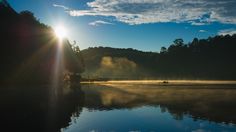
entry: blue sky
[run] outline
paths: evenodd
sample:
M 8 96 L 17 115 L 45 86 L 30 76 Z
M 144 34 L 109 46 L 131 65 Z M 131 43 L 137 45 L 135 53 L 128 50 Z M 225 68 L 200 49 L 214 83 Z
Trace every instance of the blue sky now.
M 175 38 L 183 38 L 185 42 L 189 42 L 194 38 L 205 38 L 219 34 L 231 34 L 236 33 L 236 0 L 175 0 L 36 0 L 22 0 L 18 1 L 14 0 L 8 0 L 11 6 L 18 12 L 25 10 L 28 10 L 34 13 L 37 18 L 42 22 L 53 27 L 60 25 L 64 25 L 68 31 L 68 37 L 70 41 L 76 40 L 81 49 L 97 46 L 105 46 L 121 48 L 133 48 L 146 51 L 159 51 L 162 46 L 168 47 Z

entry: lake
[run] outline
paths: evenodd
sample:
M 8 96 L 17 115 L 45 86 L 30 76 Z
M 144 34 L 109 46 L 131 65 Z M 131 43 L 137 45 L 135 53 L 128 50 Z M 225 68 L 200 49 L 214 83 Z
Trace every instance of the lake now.
M 236 131 L 236 85 L 228 83 L 217 84 L 213 83 L 178 83 L 163 84 L 155 82 L 151 83 L 124 82 L 118 83 L 111 82 L 109 83 L 98 83 L 92 84 L 86 83 L 79 86 L 64 86 L 61 88 L 48 88 L 48 86 L 33 87 L 31 86 L 21 88 L 21 89 L 14 87 L 7 88 L 1 92 L 1 115 L 2 119 L 1 124 L 9 130 L 42 131 L 82 132 L 150 132 L 175 131 L 180 132 L 184 131 L 189 132 L 232 132 Z M 13 127 L 6 127 L 8 125 Z

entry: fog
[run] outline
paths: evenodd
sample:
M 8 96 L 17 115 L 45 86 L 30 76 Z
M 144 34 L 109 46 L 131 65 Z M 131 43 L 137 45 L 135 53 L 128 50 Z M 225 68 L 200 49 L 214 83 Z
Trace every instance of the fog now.
M 96 72 L 96 74 L 102 77 L 109 78 L 112 76 L 112 77 L 117 78 L 128 78 L 134 76 L 137 72 L 137 64 L 135 62 L 131 61 L 126 58 L 114 58 L 107 56 L 105 58 L 104 56 L 101 60 L 99 69 Z
M 231 81 L 215 80 L 111 80 L 109 81 L 101 81 L 85 82 L 80 82 L 83 83 L 93 83 L 106 84 L 104 85 L 109 84 L 131 84 L 129 85 L 136 84 L 153 84 L 158 85 L 156 84 L 165 85 L 225 85 L 236 84 L 236 81 Z M 163 83 L 163 81 L 167 82 L 168 83 Z

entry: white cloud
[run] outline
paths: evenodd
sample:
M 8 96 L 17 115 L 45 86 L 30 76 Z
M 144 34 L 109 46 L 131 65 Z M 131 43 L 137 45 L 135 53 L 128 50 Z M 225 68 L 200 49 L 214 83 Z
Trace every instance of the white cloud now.
M 89 25 L 94 26 L 99 26 L 103 24 L 104 25 L 115 25 L 112 23 L 100 20 L 96 20 L 98 21 L 90 22 Z
M 199 30 L 199 32 L 204 33 L 208 31 L 205 30 Z
M 236 29 L 235 29 L 231 28 L 233 29 L 228 29 L 220 30 L 218 33 L 218 35 L 223 35 L 223 36 L 227 35 L 231 35 L 236 34 Z
M 68 10 L 71 9 L 67 7 L 62 5 L 54 4 L 52 5 L 55 7 L 63 8 L 64 10 Z
M 207 24 L 203 22 L 199 22 L 191 21 L 191 25 L 200 26 L 205 25 Z
M 96 0 L 87 3 L 88 9 L 86 10 L 72 10 L 66 11 L 72 16 L 95 16 L 114 17 L 118 21 L 130 24 L 130 25 L 147 23 L 170 22 L 189 22 L 193 25 L 201 25 L 208 24 L 212 22 L 229 23 L 236 24 L 236 0 L 194 0 L 196 1 L 190 0 Z

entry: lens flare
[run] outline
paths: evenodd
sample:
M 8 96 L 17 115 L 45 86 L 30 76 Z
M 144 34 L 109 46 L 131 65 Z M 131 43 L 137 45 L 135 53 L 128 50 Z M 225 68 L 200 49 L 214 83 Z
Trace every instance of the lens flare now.
M 54 30 L 56 36 L 60 39 L 62 39 L 66 37 L 67 35 L 67 29 L 62 25 L 58 25 Z

